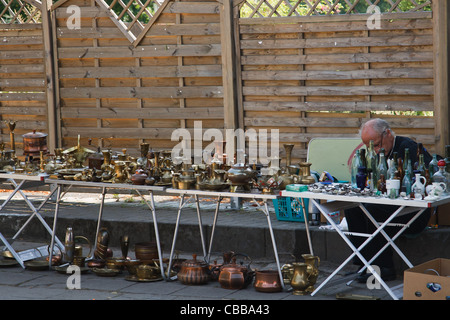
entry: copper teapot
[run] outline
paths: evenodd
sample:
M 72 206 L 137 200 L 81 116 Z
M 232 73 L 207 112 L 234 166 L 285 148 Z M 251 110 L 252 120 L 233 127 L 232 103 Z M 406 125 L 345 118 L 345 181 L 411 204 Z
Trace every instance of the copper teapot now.
M 193 259 L 184 261 L 181 265 L 181 268 L 177 275 L 178 280 L 184 284 L 189 285 L 193 285 L 206 284 L 210 279 L 208 264 L 204 262 L 197 260 L 197 255 L 193 253 Z
M 219 276 L 218 280 L 222 288 L 238 290 L 246 287 L 252 282 L 254 274 L 250 267 L 251 259 L 246 255 L 237 253 L 232 256 L 232 263 L 222 266 Z M 250 263 L 246 266 L 243 265 L 243 263 L 239 264 L 236 263 L 236 256 L 241 255 L 250 260 Z

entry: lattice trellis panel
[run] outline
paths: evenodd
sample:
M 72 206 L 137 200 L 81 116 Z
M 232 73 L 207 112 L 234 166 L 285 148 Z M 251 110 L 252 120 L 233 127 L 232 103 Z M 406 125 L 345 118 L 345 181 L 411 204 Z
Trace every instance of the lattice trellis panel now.
M 170 0 L 96 0 L 97 3 L 108 10 L 114 22 L 130 41 L 135 42 L 140 39 L 154 21 Z
M 241 5 L 240 14 L 242 18 L 255 18 L 278 17 L 301 16 L 327 15 L 344 14 L 362 14 L 367 13 L 370 6 L 377 6 L 381 13 L 385 13 L 419 11 L 431 11 L 431 0 L 245 0 Z
M 17 0 L 0 0 L 0 23 L 5 24 L 10 24 L 41 23 L 41 2 L 36 0 L 31 1 Z

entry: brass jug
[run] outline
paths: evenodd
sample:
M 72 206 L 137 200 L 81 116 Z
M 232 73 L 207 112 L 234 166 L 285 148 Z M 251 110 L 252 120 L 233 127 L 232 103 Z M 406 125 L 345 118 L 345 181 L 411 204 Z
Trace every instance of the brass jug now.
M 294 268 L 294 272 L 291 281 L 291 286 L 293 289 L 293 294 L 296 295 L 303 295 L 307 294 L 307 288 L 310 286 L 309 275 L 307 271 L 308 266 L 306 263 L 294 262 L 293 264 Z
M 306 291 L 311 292 L 315 291 L 314 290 L 314 284 L 316 283 L 319 273 L 320 258 L 318 256 L 314 256 L 310 254 L 303 254 L 302 256 L 308 266 L 307 271 L 309 275 L 309 279 L 310 285 L 307 289 Z

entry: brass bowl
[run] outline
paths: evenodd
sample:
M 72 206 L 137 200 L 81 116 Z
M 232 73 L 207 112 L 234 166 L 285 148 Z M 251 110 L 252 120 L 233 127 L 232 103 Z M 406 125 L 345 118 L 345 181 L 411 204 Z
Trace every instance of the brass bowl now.
M 106 268 L 113 270 L 121 271 L 124 269 L 126 260 L 119 258 L 108 258 L 106 261 Z
M 143 280 L 152 279 L 158 277 L 158 272 L 159 274 L 160 269 L 156 267 L 148 265 L 138 265 L 136 269 L 136 274 L 137 278 Z
M 126 260 L 124 264 L 126 268 L 130 275 L 136 275 L 137 269 L 138 267 L 141 263 L 141 261 L 137 259 L 133 260 Z

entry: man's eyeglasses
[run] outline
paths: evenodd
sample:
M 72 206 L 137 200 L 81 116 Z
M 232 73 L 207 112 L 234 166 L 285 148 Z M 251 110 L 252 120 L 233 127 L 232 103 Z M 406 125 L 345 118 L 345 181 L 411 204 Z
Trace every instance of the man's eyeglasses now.
M 380 142 L 376 144 L 374 144 L 374 148 L 380 148 L 382 146 L 383 142 L 383 137 L 387 131 L 387 129 L 385 129 L 381 134 Z

